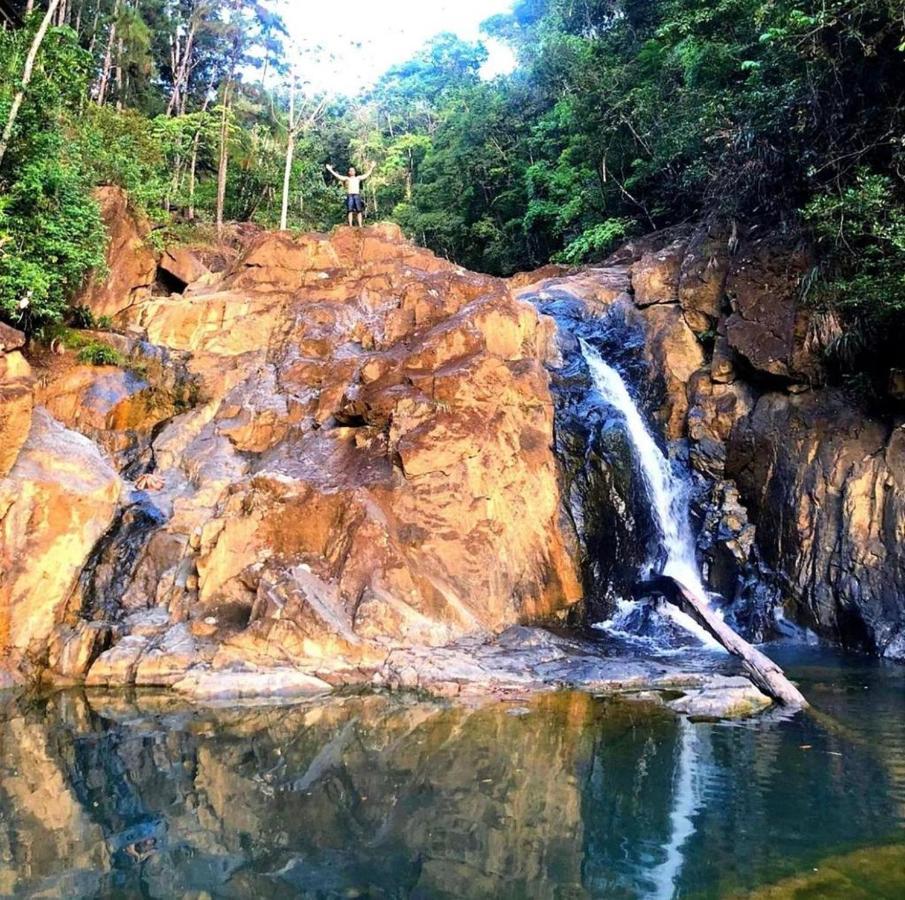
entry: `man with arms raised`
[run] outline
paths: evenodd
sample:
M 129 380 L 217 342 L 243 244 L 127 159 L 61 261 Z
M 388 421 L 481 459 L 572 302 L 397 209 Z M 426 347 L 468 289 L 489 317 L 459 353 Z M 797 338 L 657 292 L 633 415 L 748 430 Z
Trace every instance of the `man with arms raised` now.
M 346 210 L 348 214 L 348 225 L 353 226 L 353 216 L 357 217 L 357 224 L 361 228 L 364 210 L 364 204 L 361 194 L 361 182 L 367 178 L 373 173 L 375 166 L 373 162 L 366 173 L 359 175 L 354 167 L 350 167 L 346 176 L 340 175 L 330 164 L 326 165 L 326 170 L 339 181 L 344 183 L 346 191 Z

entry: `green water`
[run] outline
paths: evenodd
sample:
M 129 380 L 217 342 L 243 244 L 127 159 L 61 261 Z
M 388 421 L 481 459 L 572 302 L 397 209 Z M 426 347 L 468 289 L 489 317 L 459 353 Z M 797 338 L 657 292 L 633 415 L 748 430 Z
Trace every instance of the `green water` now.
M 650 704 L 596 699 L 572 692 L 472 709 L 386 696 L 345 697 L 294 707 L 192 710 L 163 697 L 60 694 L 41 702 L 8 702 L 0 708 L 0 895 L 53 897 L 723 897 L 904 897 L 905 893 L 905 668 L 798 649 L 780 654 L 818 711 L 788 719 L 769 716 L 744 724 L 692 724 Z

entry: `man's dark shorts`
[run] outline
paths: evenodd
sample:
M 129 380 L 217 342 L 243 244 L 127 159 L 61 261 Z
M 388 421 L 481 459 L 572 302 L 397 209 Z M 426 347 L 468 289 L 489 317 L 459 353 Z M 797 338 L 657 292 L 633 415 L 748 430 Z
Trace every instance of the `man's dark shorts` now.
M 365 209 L 365 204 L 360 194 L 348 194 L 346 200 L 346 208 L 348 213 L 364 213 Z

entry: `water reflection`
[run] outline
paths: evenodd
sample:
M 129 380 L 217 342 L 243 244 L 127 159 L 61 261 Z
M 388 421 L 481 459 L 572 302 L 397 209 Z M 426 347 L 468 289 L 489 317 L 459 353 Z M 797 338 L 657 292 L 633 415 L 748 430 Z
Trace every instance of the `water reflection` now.
M 574 692 L 539 698 L 529 704 L 468 709 L 382 696 L 334 698 L 313 706 L 191 711 L 166 699 L 57 695 L 40 704 L 6 703 L 0 728 L 0 894 L 45 896 L 388 897 L 679 897 L 736 895 L 810 868 L 828 854 L 905 838 L 905 733 L 902 671 L 870 665 L 842 666 L 822 657 L 798 671 L 826 715 L 735 726 L 690 723 L 650 704 L 597 700 Z

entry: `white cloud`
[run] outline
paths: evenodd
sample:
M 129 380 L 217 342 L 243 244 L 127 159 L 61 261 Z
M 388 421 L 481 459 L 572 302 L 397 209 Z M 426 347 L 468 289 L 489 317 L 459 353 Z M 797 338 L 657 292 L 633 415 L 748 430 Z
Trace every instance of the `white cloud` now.
M 509 48 L 499 42 L 486 39 L 479 31 L 479 24 L 490 16 L 510 9 L 513 0 L 363 0 L 349 0 L 337 4 L 284 0 L 273 4 L 283 14 L 292 38 L 287 44 L 288 63 L 293 64 L 314 91 L 327 91 L 332 94 L 353 94 L 371 85 L 388 68 L 409 58 L 433 35 L 443 32 L 452 32 L 466 39 L 482 38 L 491 56 L 483 72 L 487 78 L 510 71 L 514 65 L 514 58 Z M 290 49 L 294 43 L 298 49 L 294 52 Z

